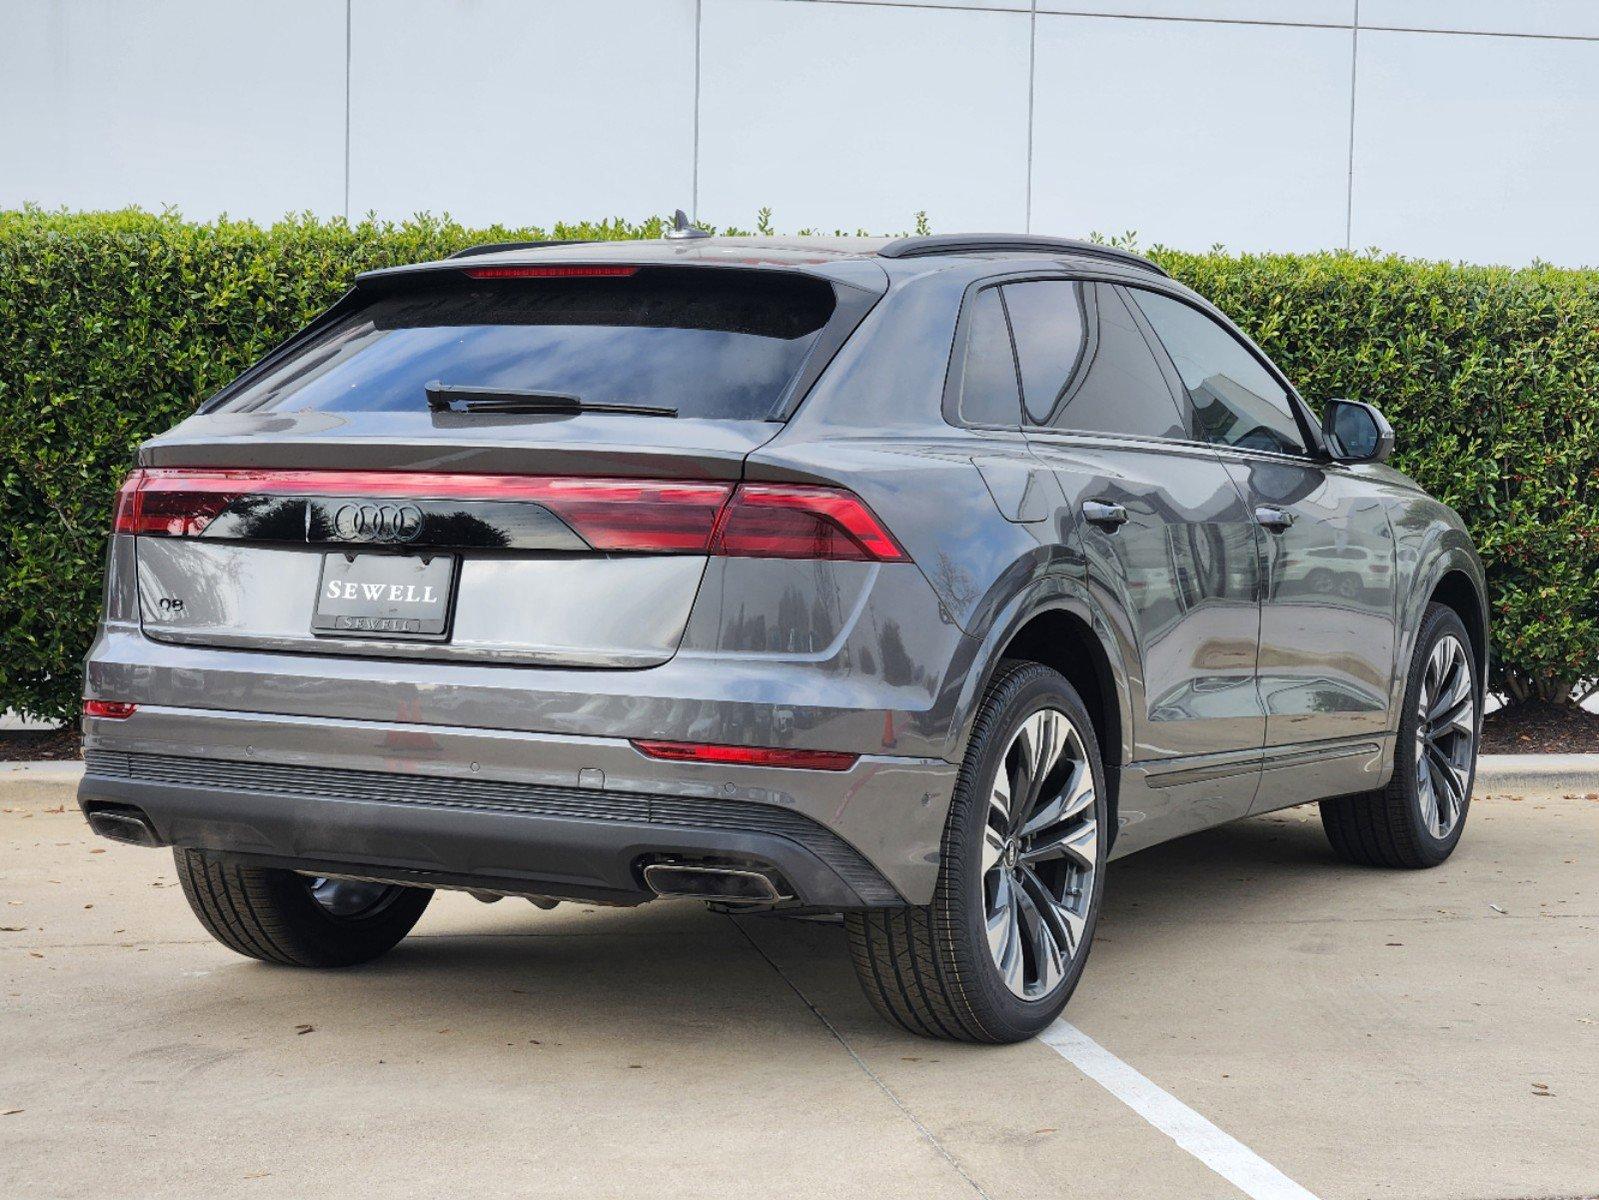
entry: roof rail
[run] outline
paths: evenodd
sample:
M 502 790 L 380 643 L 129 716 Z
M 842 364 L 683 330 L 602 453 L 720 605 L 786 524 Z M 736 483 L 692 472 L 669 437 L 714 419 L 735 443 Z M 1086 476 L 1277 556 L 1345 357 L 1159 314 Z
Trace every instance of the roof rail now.
M 1124 249 L 1076 239 L 1008 234 L 949 234 L 906 237 L 895 240 L 879 249 L 878 255 L 892 259 L 924 257 L 947 254 L 998 252 L 1031 252 L 1047 254 L 1068 254 L 1099 258 L 1150 271 L 1166 277 L 1167 272 L 1145 257 Z
M 478 244 L 463 249 L 448 255 L 445 261 L 504 251 L 528 249 L 577 244 L 586 244 L 596 239 L 552 239 L 547 240 L 512 241 Z

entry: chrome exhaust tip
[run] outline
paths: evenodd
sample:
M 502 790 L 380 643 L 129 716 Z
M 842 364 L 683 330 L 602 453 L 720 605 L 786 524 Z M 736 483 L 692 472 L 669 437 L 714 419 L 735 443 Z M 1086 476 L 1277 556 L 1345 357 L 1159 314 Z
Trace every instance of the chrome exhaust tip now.
M 773 904 L 791 899 L 766 872 L 756 869 L 710 864 L 662 861 L 648 864 L 643 869 L 644 880 L 657 896 L 665 898 L 687 898 L 726 904 Z
M 121 843 L 145 847 L 157 847 L 164 844 L 147 816 L 139 809 L 129 806 L 116 808 L 106 807 L 91 808 L 85 813 L 89 826 L 95 834 Z

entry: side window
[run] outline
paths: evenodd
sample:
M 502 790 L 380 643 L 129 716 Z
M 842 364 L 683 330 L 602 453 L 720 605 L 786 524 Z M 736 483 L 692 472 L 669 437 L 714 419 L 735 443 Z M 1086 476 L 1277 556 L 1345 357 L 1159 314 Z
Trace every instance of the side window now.
M 1028 423 L 1050 429 L 1130 436 L 1177 438 L 1186 436 L 1179 407 L 1148 344 L 1123 302 L 1110 287 L 1082 282 L 1044 281 L 1005 286 L 1006 302 L 1010 310 L 1022 373 Z
M 1173 361 L 1191 397 L 1200 436 L 1213 443 L 1287 453 L 1304 453 L 1304 445 L 1288 394 L 1259 361 L 1231 332 L 1202 311 L 1169 297 L 1140 289 L 1129 289 Z
M 974 300 L 964 348 L 958 410 L 959 419 L 966 424 L 1018 428 L 1020 405 L 1015 360 L 999 289 L 991 287 L 978 292 Z
M 1084 357 L 1087 340 L 1087 325 L 1083 309 L 1083 285 L 1066 281 L 1050 280 L 1006 285 L 1003 290 L 1012 325 L 1021 377 L 1025 419 L 1031 425 L 1049 425 Z

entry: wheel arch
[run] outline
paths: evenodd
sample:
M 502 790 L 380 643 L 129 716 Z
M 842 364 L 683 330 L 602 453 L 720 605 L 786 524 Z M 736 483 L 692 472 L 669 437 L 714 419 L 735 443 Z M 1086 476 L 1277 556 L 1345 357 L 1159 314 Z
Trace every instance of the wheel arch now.
M 1485 575 L 1480 560 L 1464 534 L 1449 530 L 1416 579 L 1406 605 L 1401 632 L 1403 641 L 1398 662 L 1405 668 L 1395 672 L 1402 679 L 1406 673 L 1429 603 L 1440 603 L 1455 612 L 1467 629 L 1482 691 L 1486 694 L 1491 642 Z
M 1486 604 L 1484 595 L 1468 573 L 1457 565 L 1445 569 L 1437 579 L 1429 593 L 1429 603 L 1438 603 L 1454 611 L 1461 619 L 1471 639 L 1473 654 L 1479 670 L 1479 677 L 1486 687 L 1488 643 Z
M 1073 685 L 1090 714 L 1105 770 L 1109 824 L 1113 840 L 1117 826 L 1117 804 L 1122 766 L 1131 758 L 1133 733 L 1128 678 L 1123 655 L 1108 627 L 1074 584 L 1058 577 L 1039 581 L 1002 608 L 982 642 L 962 696 L 957 744 L 951 746 L 950 758 L 957 761 L 964 755 L 977 709 L 1002 661 L 1019 658 L 1039 662 L 1060 672 Z

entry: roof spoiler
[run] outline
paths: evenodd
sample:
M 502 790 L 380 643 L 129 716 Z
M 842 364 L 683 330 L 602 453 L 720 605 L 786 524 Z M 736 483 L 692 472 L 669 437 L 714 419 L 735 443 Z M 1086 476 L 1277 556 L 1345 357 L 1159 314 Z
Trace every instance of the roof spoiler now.
M 894 259 L 926 257 L 948 254 L 1006 252 L 1032 252 L 1046 254 L 1067 254 L 1104 259 L 1169 277 L 1164 270 L 1148 258 L 1120 248 L 1076 239 L 1007 234 L 951 234 L 905 237 L 890 242 L 878 251 L 879 256 Z
M 551 239 L 545 240 L 511 241 L 476 244 L 448 255 L 446 261 L 505 251 L 530 249 L 579 244 L 589 244 L 598 239 Z

